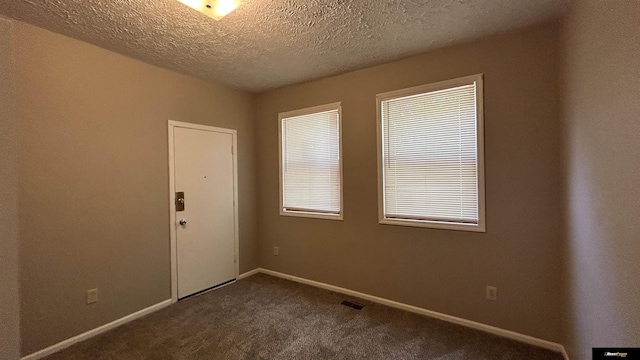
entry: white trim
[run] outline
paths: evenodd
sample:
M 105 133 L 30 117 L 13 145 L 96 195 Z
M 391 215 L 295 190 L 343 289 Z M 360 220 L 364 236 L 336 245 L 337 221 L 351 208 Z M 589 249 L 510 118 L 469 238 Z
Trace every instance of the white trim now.
M 174 170 L 175 172 L 174 155 L 174 140 L 173 125 L 171 120 L 168 121 L 168 156 L 169 178 L 169 188 L 170 218 L 170 254 L 171 276 L 171 299 L 173 303 L 177 302 L 177 239 L 176 226 L 174 226 L 176 219 L 175 210 L 176 212 L 175 201 L 175 178 Z
M 419 227 L 439 229 L 474 232 L 486 232 L 485 228 L 475 224 L 453 223 L 447 223 L 434 221 L 422 220 L 398 219 L 383 218 L 379 220 L 379 224 L 391 225 L 404 226 Z
M 254 275 L 260 272 L 260 268 L 257 268 L 250 271 L 240 274 L 237 279 L 240 280 Z
M 561 353 L 565 360 L 570 360 L 563 345 L 511 331 L 480 323 L 429 310 L 371 295 L 328 284 L 302 278 L 275 271 L 262 268 L 257 268 L 239 275 L 236 279 L 240 280 L 261 273 L 320 288 L 367 300 L 384 305 L 449 322 L 496 335 Z M 83 333 L 23 357 L 20 360 L 37 360 L 57 352 L 77 343 L 98 335 L 112 329 L 169 306 L 174 302 L 171 298 L 164 301 L 118 319 L 109 323 Z
M 380 224 L 431 228 L 477 232 L 486 232 L 485 188 L 484 139 L 484 109 L 483 74 L 477 74 L 449 80 L 403 89 L 382 93 L 376 95 L 377 135 L 377 159 L 378 181 L 378 218 Z M 446 89 L 474 83 L 476 84 L 476 94 L 477 158 L 478 200 L 478 225 L 449 223 L 432 221 L 401 219 L 385 218 L 383 165 L 384 159 L 383 150 L 383 132 L 381 106 L 383 101 L 390 99 Z
M 237 130 L 232 130 L 232 156 L 233 160 L 234 196 L 234 232 L 235 252 L 234 256 L 235 266 L 235 276 L 237 280 L 239 273 L 240 254 L 239 249 L 239 210 L 238 179 L 238 158 L 237 151 L 238 153 L 237 138 Z
M 21 360 L 36 360 L 52 354 L 79 342 L 86 340 L 93 337 L 129 322 L 164 308 L 172 304 L 171 298 L 164 301 L 141 310 L 123 317 L 111 322 L 88 331 L 58 343 L 28 355 L 21 358 Z
M 234 256 L 235 268 L 235 278 L 238 278 L 239 272 L 239 225 L 238 194 L 238 174 L 237 151 L 237 130 L 208 126 L 176 121 L 172 120 L 168 120 L 168 155 L 169 177 L 170 228 L 171 280 L 171 299 L 174 303 L 178 301 L 177 280 L 178 280 L 177 259 L 177 240 L 176 227 L 175 198 L 175 185 L 174 142 L 174 135 L 173 131 L 174 127 L 178 127 L 190 129 L 209 131 L 228 134 L 232 134 L 232 147 L 234 187 L 234 240 L 235 252 Z
M 328 284 L 302 278 L 271 270 L 260 268 L 259 272 L 304 284 L 348 295 L 402 310 L 403 310 L 452 323 L 510 339 L 556 352 L 566 354 L 564 348 L 561 344 L 537 338 L 527 335 L 481 323 L 437 312 L 383 298 L 351 290 Z
M 284 216 L 300 217 L 333 220 L 344 220 L 343 185 L 343 158 L 342 135 L 343 120 L 342 115 L 341 102 L 333 103 L 279 113 L 278 116 L 278 155 L 279 191 L 279 215 Z M 282 119 L 304 115 L 331 111 L 338 110 L 339 138 L 339 155 L 340 177 L 340 210 L 339 214 L 327 214 L 308 212 L 303 212 L 285 211 L 283 204 L 283 190 L 282 167 Z

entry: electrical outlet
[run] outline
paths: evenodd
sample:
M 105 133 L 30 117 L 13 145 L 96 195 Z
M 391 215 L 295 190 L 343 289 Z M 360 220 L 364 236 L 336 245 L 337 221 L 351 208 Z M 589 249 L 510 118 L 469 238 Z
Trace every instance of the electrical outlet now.
M 96 288 L 97 289 L 92 289 L 87 291 L 87 300 L 86 298 L 87 304 L 90 304 L 98 302 L 98 289 Z
M 486 299 L 489 300 L 493 301 L 497 301 L 497 287 L 493 286 L 486 286 Z
M 278 247 L 274 247 L 273 250 L 273 254 L 274 256 L 278 256 L 279 254 L 279 249 Z

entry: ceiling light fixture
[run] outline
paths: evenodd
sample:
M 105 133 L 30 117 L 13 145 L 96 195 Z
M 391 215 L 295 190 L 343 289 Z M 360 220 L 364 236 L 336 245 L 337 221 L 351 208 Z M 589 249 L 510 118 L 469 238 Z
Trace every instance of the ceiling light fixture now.
M 240 0 L 177 0 L 182 3 L 214 19 L 219 20 L 237 8 L 240 4 Z

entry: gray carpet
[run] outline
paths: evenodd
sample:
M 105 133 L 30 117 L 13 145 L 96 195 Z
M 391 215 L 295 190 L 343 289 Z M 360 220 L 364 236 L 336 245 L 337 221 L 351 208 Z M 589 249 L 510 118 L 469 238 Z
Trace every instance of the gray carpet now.
M 463 327 L 324 290 L 261 274 L 257 274 L 227 286 L 181 302 L 51 355 L 47 359 L 258 359 L 411 359 L 458 360 L 513 359 L 562 360 L 559 354 Z M 364 305 L 361 311 L 339 304 L 345 299 Z

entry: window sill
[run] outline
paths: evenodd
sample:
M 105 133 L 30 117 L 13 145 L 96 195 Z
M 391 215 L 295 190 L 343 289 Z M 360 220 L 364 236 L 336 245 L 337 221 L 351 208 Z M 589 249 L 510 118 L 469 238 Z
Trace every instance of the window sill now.
M 447 223 L 431 221 L 421 220 L 395 219 L 383 218 L 379 220 L 379 224 L 389 225 L 415 227 L 430 228 L 437 229 L 461 231 L 474 232 L 486 233 L 486 229 L 484 224 L 474 225 L 476 224 L 451 223 Z
M 332 215 L 334 214 L 316 213 L 311 212 L 293 211 L 287 211 L 281 210 L 280 213 L 281 216 L 299 217 L 308 218 L 322 219 L 327 220 L 336 220 L 343 221 L 343 214 Z

